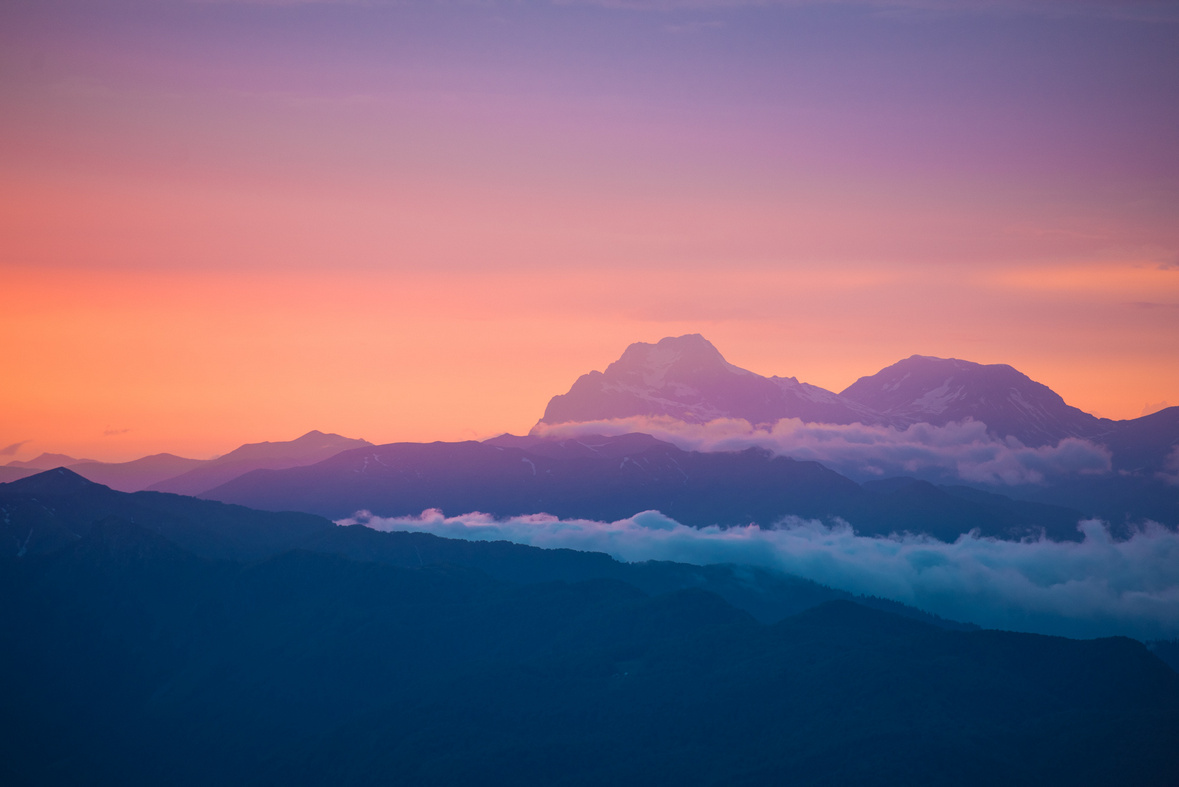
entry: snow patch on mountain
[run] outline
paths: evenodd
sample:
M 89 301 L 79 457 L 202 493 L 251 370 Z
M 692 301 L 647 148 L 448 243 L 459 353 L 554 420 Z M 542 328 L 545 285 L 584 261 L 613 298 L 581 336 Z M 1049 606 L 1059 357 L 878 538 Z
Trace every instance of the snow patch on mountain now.
M 960 385 L 952 387 L 953 379 L 948 379 L 938 387 L 930 391 L 913 401 L 909 409 L 912 412 L 918 412 L 928 414 L 940 414 L 946 411 L 953 402 L 965 397 L 965 387 Z

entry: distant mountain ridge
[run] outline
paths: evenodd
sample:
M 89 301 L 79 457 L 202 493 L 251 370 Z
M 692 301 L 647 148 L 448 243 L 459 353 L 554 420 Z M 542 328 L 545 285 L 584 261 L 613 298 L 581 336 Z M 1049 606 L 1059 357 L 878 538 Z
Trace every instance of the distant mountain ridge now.
M 720 418 L 744 419 L 757 427 L 794 417 L 808 423 L 884 425 L 902 429 L 920 422 L 940 426 L 969 419 L 985 423 L 990 433 L 1001 439 L 1014 438 L 1027 447 L 1051 446 L 1066 438 L 1084 438 L 1113 448 L 1115 467 L 1135 465 L 1158 471 L 1179 443 L 1179 406 L 1142 418 L 1120 421 L 1098 418 L 1065 403 L 1058 394 L 1006 364 L 984 365 L 962 360 L 915 355 L 860 379 L 839 394 L 792 378 L 762 376 L 728 363 L 710 342 L 698 334 L 664 338 L 655 344 L 634 343 L 604 372 L 593 371 L 579 377 L 567 393 L 553 396 L 534 431 L 540 432 L 543 425 L 592 422 L 633 417 L 665 416 L 693 424 Z
M 282 469 L 316 463 L 344 451 L 373 445 L 366 440 L 346 438 L 336 434 L 326 434 L 314 429 L 293 441 L 246 444 L 222 456 L 204 463 L 180 475 L 147 486 L 146 490 L 191 495 L 197 495 L 245 473 L 260 469 Z
M 18 480 L 42 470 L 66 467 L 85 478 L 123 492 L 134 492 L 147 489 L 185 494 L 197 494 L 252 470 L 266 468 L 274 469 L 314 463 L 345 450 L 371 445 L 368 441 L 313 430 L 294 440 L 245 444 L 222 456 L 209 460 L 190 459 L 167 453 L 161 453 L 126 462 L 100 462 L 88 459 L 76 459 L 67 455 L 44 453 L 32 460 L 11 462 L 0 468 L 0 483 Z
M 848 520 L 862 535 L 909 531 L 951 541 L 974 528 L 989 536 L 1017 539 L 1046 533 L 1055 540 L 1079 539 L 1076 524 L 1084 513 L 1064 506 L 1022 503 L 998 495 L 969 498 L 951 489 L 912 479 L 897 479 L 885 486 L 863 486 L 815 462 L 797 461 L 761 449 L 721 452 L 690 452 L 640 433 L 612 437 L 596 436 L 565 440 L 508 436 L 477 443 L 397 443 L 348 451 L 311 466 L 250 472 L 200 495 L 205 498 L 270 511 L 295 510 L 340 520 L 364 509 L 380 516 L 415 516 L 432 507 L 454 516 L 475 511 L 505 517 L 543 512 L 563 518 L 615 521 L 654 509 L 687 526 L 758 524 L 769 528 L 786 516 Z
M 15 460 L 7 463 L 7 467 L 19 468 L 40 471 L 52 469 L 61 466 L 66 466 L 79 463 L 93 462 L 96 460 L 84 459 L 79 459 L 63 454 L 45 452 L 30 460 Z
M 535 440 L 557 424 L 585 425 L 553 435 L 618 433 L 618 426 L 599 428 L 599 421 L 657 417 L 699 425 L 723 417 L 766 427 L 784 418 L 848 428 L 812 431 L 800 440 L 843 440 L 836 449 L 791 449 L 792 443 L 766 446 L 786 456 L 818 460 L 861 482 L 901 475 L 939 484 L 968 484 L 1007 496 L 1059 508 L 1078 509 L 1116 524 L 1151 520 L 1179 526 L 1179 406 L 1123 422 L 1098 418 L 1067 404 L 1059 395 L 1010 366 L 915 355 L 860 379 L 839 394 L 789 377 L 766 377 L 733 365 L 702 335 L 693 334 L 631 345 L 605 372 L 593 371 L 578 378 L 567 393 L 553 396 L 530 437 L 493 439 L 487 443 L 565 462 L 579 449 L 569 442 Z M 309 488 L 291 488 L 280 497 L 257 479 L 237 481 L 257 471 L 279 471 L 315 465 L 349 451 L 375 447 L 367 441 L 313 431 L 291 441 L 247 444 L 214 460 L 195 460 L 164 453 L 122 463 L 101 463 L 51 453 L 0 467 L 0 483 L 15 481 L 47 467 L 66 466 L 85 477 L 121 491 L 153 490 L 192 495 L 241 495 L 240 502 L 271 508 L 299 508 L 342 517 L 353 513 L 339 508 L 376 493 L 337 495 L 321 488 L 333 465 L 308 473 Z M 463 499 L 484 506 L 490 494 L 508 495 L 507 489 L 468 495 L 437 490 L 403 495 L 402 501 L 431 499 L 452 514 Z M 625 434 L 594 449 L 597 460 L 605 449 L 622 459 L 651 449 L 657 439 Z M 731 493 L 721 490 L 715 498 L 680 514 L 686 523 L 721 499 L 715 510 L 740 521 Z M 584 488 L 577 493 L 584 504 L 571 515 L 632 515 L 641 509 L 622 511 L 585 502 L 608 494 Z M 939 429 L 963 421 L 976 422 L 953 438 L 962 452 L 942 446 L 940 434 L 910 428 L 926 424 Z M 913 485 L 904 491 L 920 509 L 952 514 L 933 494 Z M 648 490 L 626 492 L 632 504 L 644 499 L 672 516 L 670 488 L 656 496 Z M 543 511 L 550 498 L 513 487 L 513 514 L 529 499 Z M 499 460 L 489 453 L 485 468 L 468 470 L 467 481 L 481 489 Z M 814 512 L 805 507 L 777 512 L 818 516 L 856 509 L 843 505 Z M 656 433 L 686 449 L 701 449 L 700 443 L 680 442 L 673 430 Z M 351 469 L 372 485 L 377 466 Z M 463 465 L 446 469 L 453 485 Z M 771 514 L 754 506 L 749 521 Z M 340 478 L 341 488 L 356 484 L 356 478 Z M 1055 449 L 1050 460 L 1043 460 L 1042 447 Z M 722 478 L 701 479 L 704 486 L 720 484 Z M 640 422 L 624 424 L 626 430 L 643 430 Z M 735 445 L 727 438 L 707 445 Z M 1004 515 L 1001 530 L 1014 524 Z M 858 525 L 879 527 L 862 518 Z

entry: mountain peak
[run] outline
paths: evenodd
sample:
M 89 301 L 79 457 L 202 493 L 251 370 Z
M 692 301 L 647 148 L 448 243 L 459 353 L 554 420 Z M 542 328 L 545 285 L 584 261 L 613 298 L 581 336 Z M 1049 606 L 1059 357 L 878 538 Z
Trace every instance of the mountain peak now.
M 540 423 L 554 424 L 664 415 L 694 424 L 721 418 L 745 419 L 752 424 L 770 424 L 782 418 L 798 418 L 810 422 L 850 423 L 875 420 L 871 412 L 842 400 L 832 392 L 788 378 L 767 378 L 727 362 L 713 344 L 698 333 L 666 338 L 654 344 L 638 342 L 627 347 L 622 356 L 603 371 L 582 375 L 566 394 L 552 397 Z
M 957 358 L 944 358 L 933 356 L 915 354 L 887 368 L 892 369 L 934 368 L 963 371 L 975 370 L 985 374 L 984 370 L 990 370 L 990 373 L 1012 373 L 1023 379 L 1031 380 L 1009 364 L 984 364 Z
M 689 375 L 726 373 L 751 374 L 745 370 L 728 363 L 714 345 L 699 334 L 688 334 L 678 337 L 667 337 L 654 344 L 640 342 L 629 345 L 620 358 L 608 367 L 605 373 L 607 377 L 641 378 L 644 385 L 651 386 L 660 386 L 665 380 L 679 378 Z
M 64 467 L 59 467 L 35 474 L 9 483 L 8 488 L 12 491 L 24 494 L 39 495 L 49 495 L 68 494 L 90 488 L 107 488 L 102 485 L 88 480 L 82 476 Z
M 881 413 L 897 426 L 923 422 L 939 426 L 968 419 L 984 422 L 993 434 L 1003 437 L 1016 436 L 1027 445 L 1053 444 L 1066 437 L 1095 437 L 1107 429 L 1100 420 L 1066 404 L 1058 394 L 1008 364 L 983 364 L 962 360 L 913 355 L 870 376 L 862 377 L 842 392 L 840 396 Z

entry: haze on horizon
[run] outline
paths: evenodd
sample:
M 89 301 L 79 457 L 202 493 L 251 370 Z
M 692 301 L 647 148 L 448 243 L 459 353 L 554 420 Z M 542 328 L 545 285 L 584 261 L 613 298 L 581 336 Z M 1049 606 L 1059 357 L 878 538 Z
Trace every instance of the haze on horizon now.
M 701 332 L 734 364 L 763 374 L 791 376 L 835 391 L 912 353 L 1012 365 L 1087 412 L 1122 420 L 1179 397 L 1179 11 L 1173 2 L 897 2 L 398 4 L 16 0 L 0 8 L 0 94 L 8 111 L 0 128 L 0 347 L 7 369 L 0 395 L 0 447 L 27 441 L 11 459 L 52 451 L 110 461 L 162 451 L 206 457 L 252 441 L 291 439 L 313 428 L 378 442 L 467 438 L 528 431 L 550 398 L 587 370 L 605 368 L 630 342 Z

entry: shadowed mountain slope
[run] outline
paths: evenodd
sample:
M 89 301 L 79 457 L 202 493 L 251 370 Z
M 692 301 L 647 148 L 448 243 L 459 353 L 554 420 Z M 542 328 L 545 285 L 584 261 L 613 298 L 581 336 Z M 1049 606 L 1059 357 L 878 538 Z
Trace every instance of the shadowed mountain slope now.
M 213 558 L 254 559 L 290 548 L 311 535 L 332 527 L 331 523 L 307 514 L 262 512 L 183 496 L 152 492 L 122 493 L 88 480 L 66 468 L 58 468 L 0 486 L 0 555 L 13 556 L 44 554 L 70 545 L 85 537 L 95 522 L 113 517 L 138 524 L 197 554 Z
M 761 624 L 712 593 L 696 588 L 652 595 L 618 581 L 507 582 L 455 565 L 392 566 L 301 550 L 246 564 L 199 558 L 140 525 L 116 518 L 97 522 L 76 542 L 54 553 L 3 562 L 0 580 L 6 603 L 0 606 L 0 720 L 10 732 L 0 742 L 0 770 L 9 784 L 442 784 L 539 785 L 760 784 L 1171 785 L 1179 774 L 1179 677 L 1138 642 L 1120 638 L 1086 641 L 988 631 L 950 631 L 843 601 L 823 603 L 772 625 Z
M 32 468 L 0 466 L 0 483 L 6 483 L 33 475 L 42 471 Z
M 689 526 L 757 524 L 768 527 L 787 516 L 848 520 L 860 533 L 923 532 L 948 541 L 975 528 L 988 535 L 1017 538 L 1046 532 L 1055 539 L 1077 539 L 1080 513 L 1066 508 L 964 498 L 929 484 L 909 484 L 879 489 L 866 488 L 816 463 L 777 457 L 759 449 L 708 453 L 685 451 L 642 434 L 562 440 L 507 436 L 480 443 L 399 443 L 346 452 L 319 464 L 279 471 L 256 471 L 210 491 L 204 497 L 266 510 L 298 510 L 338 519 L 364 509 L 381 516 L 415 516 L 432 507 L 451 515 L 478 511 L 502 517 L 540 513 L 561 517 L 614 521 L 653 509 Z
M 126 462 L 113 463 L 95 462 L 83 462 L 67 465 L 72 471 L 94 482 L 108 486 L 119 491 L 130 492 L 139 491 L 187 472 L 206 464 L 207 460 L 191 459 L 167 453 L 161 453 Z
M 412 568 L 434 565 L 461 566 L 506 582 L 531 582 L 607 580 L 625 582 L 652 594 L 691 588 L 709 590 L 761 620 L 773 621 L 831 599 L 853 599 L 852 595 L 799 578 L 758 568 L 723 565 L 698 566 L 668 562 L 622 563 L 605 554 L 561 549 L 543 549 L 505 542 L 475 542 L 447 539 L 421 533 L 381 532 L 360 526 L 341 527 L 314 515 L 265 512 L 177 495 L 147 492 L 121 493 L 93 483 L 62 467 L 0 488 L 0 559 L 26 558 L 55 553 L 87 541 L 93 529 L 112 522 L 143 530 L 152 543 L 166 542 L 206 559 L 249 561 L 270 558 L 294 549 L 336 555 L 352 560 Z M 895 602 L 862 597 L 859 602 L 945 626 L 964 627 Z
M 315 463 L 346 450 L 372 445 L 368 441 L 312 431 L 293 441 L 246 444 L 216 459 L 207 461 L 188 471 L 148 486 L 149 490 L 191 495 L 196 495 L 250 471 L 261 469 L 279 469 Z

